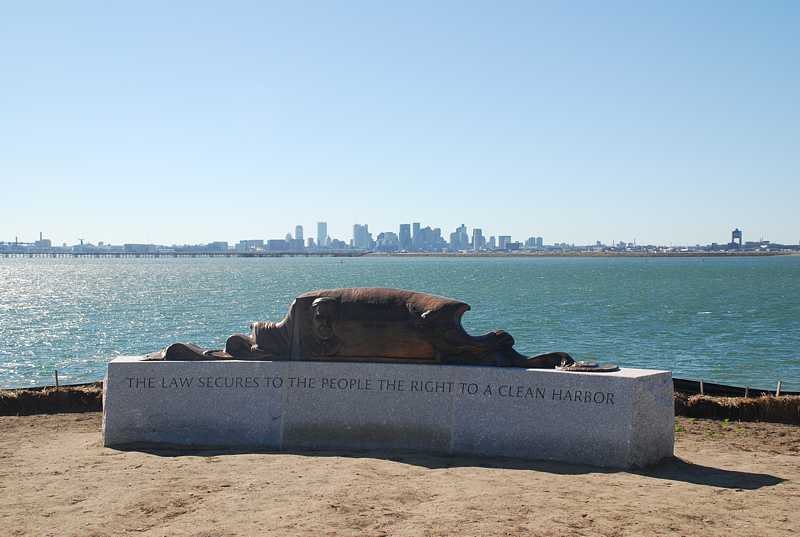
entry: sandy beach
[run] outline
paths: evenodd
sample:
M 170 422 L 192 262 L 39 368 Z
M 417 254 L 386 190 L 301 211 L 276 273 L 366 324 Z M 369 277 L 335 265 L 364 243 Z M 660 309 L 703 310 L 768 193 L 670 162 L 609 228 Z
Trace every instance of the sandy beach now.
M 107 536 L 120 535 L 218 537 L 261 535 L 304 535 L 441 536 L 451 535 L 560 536 L 721 535 L 728 536 L 795 535 L 800 523 L 800 427 L 780 424 L 740 423 L 684 418 L 676 420 L 676 459 L 642 472 L 605 471 L 594 468 L 558 463 L 437 457 L 418 454 L 351 453 L 296 453 L 150 452 L 118 451 L 101 447 L 99 412 L 0 418 L 0 533 L 4 536 Z

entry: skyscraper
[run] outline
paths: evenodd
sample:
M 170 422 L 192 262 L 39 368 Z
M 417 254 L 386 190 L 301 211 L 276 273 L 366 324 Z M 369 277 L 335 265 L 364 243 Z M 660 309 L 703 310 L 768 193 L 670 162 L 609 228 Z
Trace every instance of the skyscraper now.
M 482 228 L 473 228 L 472 239 L 472 244 L 473 250 L 477 251 L 483 249 L 485 245 L 485 239 L 482 233 Z
M 469 236 L 466 229 L 466 226 L 463 224 L 450 234 L 450 245 L 451 249 L 456 250 L 460 250 L 469 248 Z
M 400 249 L 405 250 L 411 250 L 412 246 L 411 228 L 410 224 L 400 224 L 399 231 L 399 237 Z
M 303 226 L 301 225 L 296 225 L 295 228 L 295 240 L 301 241 L 301 244 L 304 240 L 304 237 Z
M 511 241 L 511 236 L 498 236 L 498 247 L 500 250 L 504 250 L 508 249 L 508 246 Z
M 375 250 L 390 252 L 399 250 L 400 244 L 398 235 L 392 232 L 383 232 L 378 235 L 375 246 Z
M 437 249 L 441 248 L 446 245 L 441 244 L 444 242 L 442 236 L 441 232 L 441 228 L 434 228 L 426 227 L 426 229 L 430 230 L 429 234 L 429 243 L 432 248 Z
M 323 248 L 328 246 L 328 241 L 327 222 L 317 222 L 317 248 Z
M 415 221 L 412 225 L 412 246 L 414 250 L 420 248 L 420 223 Z
M 372 248 L 373 244 L 372 236 L 369 232 L 367 223 L 364 225 L 354 224 L 353 229 L 353 236 L 352 247 L 359 249 L 368 249 Z

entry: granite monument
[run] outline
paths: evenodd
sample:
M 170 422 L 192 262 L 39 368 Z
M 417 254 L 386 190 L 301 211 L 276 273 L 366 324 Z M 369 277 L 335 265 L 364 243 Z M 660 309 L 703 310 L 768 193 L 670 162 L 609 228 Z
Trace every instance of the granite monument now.
M 118 357 L 109 363 L 104 384 L 103 445 L 119 447 L 142 445 L 296 450 L 319 449 L 348 450 L 412 450 L 455 455 L 506 456 L 529 459 L 545 459 L 618 468 L 642 467 L 673 455 L 674 423 L 671 374 L 667 371 L 641 370 L 576 361 L 561 351 L 527 358 L 513 349 L 514 339 L 501 329 L 481 336 L 469 336 L 460 323 L 469 306 L 457 300 L 404 290 L 374 288 L 319 290 L 298 296 L 281 322 L 253 322 L 250 334 L 230 336 L 224 350 L 214 351 L 180 343 L 143 357 Z

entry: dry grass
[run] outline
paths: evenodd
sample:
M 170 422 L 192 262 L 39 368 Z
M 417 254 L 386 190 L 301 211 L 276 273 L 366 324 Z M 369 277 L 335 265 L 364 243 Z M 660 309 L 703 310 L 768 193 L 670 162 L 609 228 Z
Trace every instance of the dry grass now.
M 776 396 L 769 395 L 748 398 L 740 397 L 718 397 L 703 395 L 693 395 L 688 397 L 684 394 L 675 393 L 675 411 L 676 415 L 700 418 L 727 419 L 737 421 L 759 421 L 796 424 L 800 424 L 800 396 Z
M 75 386 L 35 388 L 31 389 L 0 390 L 0 415 L 24 415 L 72 412 L 100 411 L 102 407 L 102 382 L 97 382 L 90 384 Z

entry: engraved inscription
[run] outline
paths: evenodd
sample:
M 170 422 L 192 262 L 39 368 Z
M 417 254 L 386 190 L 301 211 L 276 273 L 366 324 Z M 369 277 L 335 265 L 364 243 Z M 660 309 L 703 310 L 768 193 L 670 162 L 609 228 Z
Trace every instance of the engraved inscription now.
M 133 391 L 206 389 L 217 390 L 316 390 L 342 392 L 376 392 L 419 395 L 424 394 L 455 394 L 463 397 L 510 399 L 609 406 L 615 405 L 615 392 L 584 390 L 573 388 L 546 388 L 534 385 L 456 382 L 436 379 L 410 378 L 328 377 L 296 376 L 203 376 L 197 377 L 185 376 L 137 377 L 124 378 L 124 386 Z

